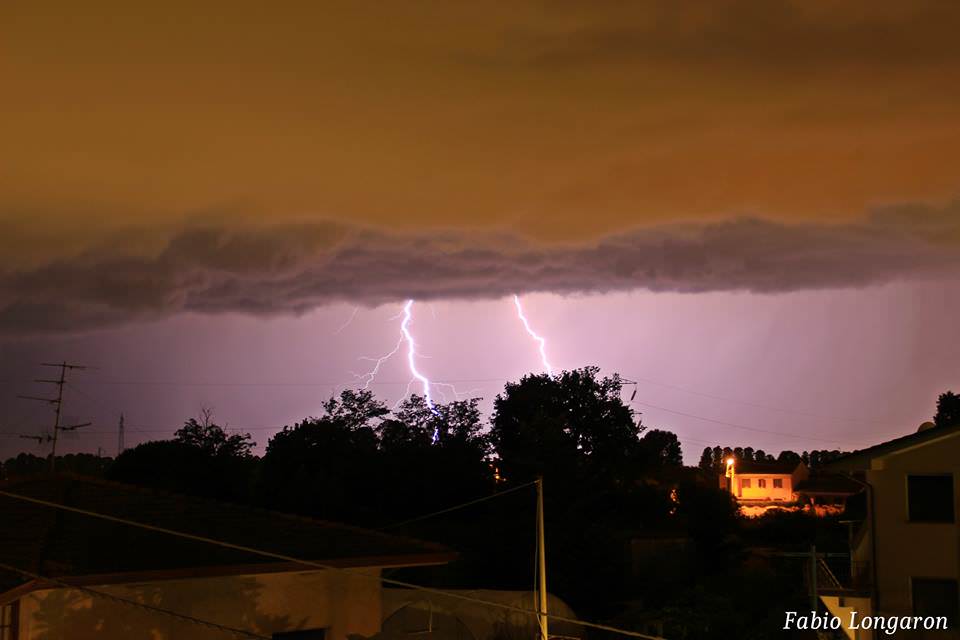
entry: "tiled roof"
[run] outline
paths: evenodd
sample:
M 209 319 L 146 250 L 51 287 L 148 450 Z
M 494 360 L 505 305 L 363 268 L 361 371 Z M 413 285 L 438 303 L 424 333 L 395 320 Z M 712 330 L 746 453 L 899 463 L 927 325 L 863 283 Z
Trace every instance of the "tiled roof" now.
M 738 461 L 735 465 L 735 471 L 738 475 L 747 474 L 791 474 L 798 466 L 801 462 L 786 462 L 782 461 L 768 462 Z
M 454 553 L 439 545 L 345 525 L 100 480 L 60 475 L 23 479 L 0 484 L 0 490 L 143 523 L 294 557 L 337 566 L 372 566 L 437 563 L 450 560 Z M 176 571 L 256 565 L 279 564 L 276 559 L 156 532 L 7 497 L 0 495 L 0 562 L 50 577 L 60 577 Z M 26 580 L 0 571 L 0 594 Z

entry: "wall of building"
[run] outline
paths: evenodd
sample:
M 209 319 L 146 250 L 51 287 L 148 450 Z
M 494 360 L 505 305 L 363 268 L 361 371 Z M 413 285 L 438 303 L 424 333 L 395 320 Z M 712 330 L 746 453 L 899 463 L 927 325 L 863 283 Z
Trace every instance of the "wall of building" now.
M 789 501 L 793 500 L 793 477 L 789 474 L 737 474 L 734 479 L 735 485 L 735 495 L 741 500 L 776 500 Z M 782 488 L 774 488 L 774 478 L 782 481 Z M 750 479 L 750 488 L 742 487 L 743 479 Z M 764 480 L 766 484 L 765 488 L 758 487 L 760 478 Z
M 380 581 L 368 577 L 343 572 L 311 571 L 300 573 L 283 573 L 162 581 L 110 586 L 93 586 L 89 588 L 185 615 L 267 636 L 279 631 L 325 628 L 329 640 L 344 640 L 351 634 L 370 636 L 380 631 L 382 603 Z M 21 599 L 20 636 L 21 640 L 70 640 L 148 638 L 152 640 L 215 639 L 230 637 L 221 631 L 70 589 L 53 589 L 34 592 Z M 379 576 L 379 569 L 364 570 L 367 575 Z
M 960 535 L 956 520 L 960 513 L 958 482 L 960 475 L 960 435 L 948 439 L 873 460 L 872 469 L 866 472 L 866 480 L 873 486 L 876 514 L 873 538 L 877 546 L 877 581 L 880 612 L 885 614 L 908 615 L 912 612 L 911 577 L 957 579 L 960 574 Z M 930 473 L 954 473 L 954 523 L 915 523 L 909 521 L 907 507 L 907 475 Z M 861 550 L 855 550 L 855 556 L 867 547 L 861 544 Z

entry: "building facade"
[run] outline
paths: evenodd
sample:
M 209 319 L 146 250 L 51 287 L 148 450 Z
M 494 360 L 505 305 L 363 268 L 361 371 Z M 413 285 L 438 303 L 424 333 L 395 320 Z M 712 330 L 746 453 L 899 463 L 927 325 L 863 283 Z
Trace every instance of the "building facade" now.
M 861 486 L 861 491 L 847 501 L 847 518 L 851 526 L 850 547 L 850 576 L 842 580 L 829 579 L 820 589 L 821 599 L 830 611 L 846 622 L 853 610 L 860 615 L 901 616 L 948 616 L 950 632 L 904 632 L 896 637 L 960 638 L 958 579 L 960 575 L 960 528 L 957 521 L 958 503 L 957 479 L 960 474 L 960 427 L 956 427 L 921 428 L 918 432 L 842 457 L 829 465 L 831 470 L 842 473 Z M 846 629 L 848 638 L 862 640 L 884 637 L 883 633 Z
M 807 467 L 803 462 L 758 462 L 733 460 L 732 464 L 728 463 L 726 472 L 720 476 L 720 486 L 736 497 L 738 501 L 747 503 L 790 502 L 797 500 L 797 485 L 808 478 L 809 474 Z
M 0 538 L 0 640 L 70 640 L 147 638 L 167 640 L 243 637 L 288 640 L 345 640 L 352 635 L 370 637 L 379 633 L 383 617 L 381 571 L 389 568 L 443 564 L 455 555 L 438 545 L 340 524 L 96 480 L 64 476 L 47 476 L 0 484 Z M 129 520 L 206 539 L 189 539 L 130 525 Z M 267 557 L 238 548 L 262 550 L 315 563 L 311 565 Z M 123 519 L 122 523 L 50 506 L 54 504 Z

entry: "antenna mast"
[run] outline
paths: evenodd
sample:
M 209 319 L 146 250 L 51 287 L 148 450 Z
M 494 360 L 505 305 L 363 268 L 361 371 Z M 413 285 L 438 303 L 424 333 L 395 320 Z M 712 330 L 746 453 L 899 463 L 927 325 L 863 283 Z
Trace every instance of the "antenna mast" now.
M 58 436 L 60 431 L 72 431 L 90 425 L 90 422 L 66 426 L 60 424 L 62 415 L 63 395 L 63 389 L 66 382 L 66 370 L 86 369 L 86 366 L 68 363 L 64 361 L 60 363 L 41 363 L 42 366 L 60 368 L 60 374 L 58 379 L 37 379 L 35 382 L 57 385 L 57 398 L 51 398 L 19 395 L 19 398 L 43 402 L 55 406 L 55 415 L 53 429 L 51 435 L 46 436 L 46 440 L 52 443 L 50 458 L 50 472 L 55 472 L 55 461 Z M 25 436 L 23 437 L 35 438 L 41 443 L 44 436 Z

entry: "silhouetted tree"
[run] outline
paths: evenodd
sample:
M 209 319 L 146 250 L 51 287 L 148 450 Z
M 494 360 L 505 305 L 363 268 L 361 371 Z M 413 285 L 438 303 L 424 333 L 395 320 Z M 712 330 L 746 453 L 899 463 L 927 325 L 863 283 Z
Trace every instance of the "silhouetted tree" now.
M 621 382 L 618 376 L 598 378 L 599 368 L 587 367 L 553 376 L 542 374 L 525 376 L 519 383 L 507 383 L 504 392 L 496 397 L 491 421 L 490 440 L 505 476 L 519 482 L 533 479 L 538 475 L 550 476 L 554 484 L 561 482 L 578 482 L 583 479 L 602 477 L 626 481 L 639 470 L 629 463 L 638 453 L 640 427 L 634 422 L 633 413 L 620 399 Z
M 783 450 L 777 457 L 777 462 L 786 462 L 799 463 L 802 459 L 800 455 L 793 451 L 787 450 Z
M 201 421 L 191 418 L 176 432 L 172 440 L 147 442 L 122 452 L 107 472 L 107 477 L 112 480 L 159 488 L 180 493 L 214 498 L 227 501 L 249 501 L 250 482 L 257 462 L 251 451 L 255 444 L 249 434 L 228 434 L 224 428 L 211 422 L 209 411 L 204 411 Z
M 643 460 L 654 467 L 672 466 L 677 467 L 682 466 L 682 449 L 676 434 L 671 432 L 657 429 L 653 429 L 645 432 L 640 440 L 640 451 Z
M 951 391 L 947 391 L 939 396 L 937 403 L 937 411 L 934 417 L 934 424 L 938 427 L 945 427 L 960 424 L 960 397 Z
M 713 451 L 710 447 L 706 447 L 702 453 L 698 466 L 703 472 L 712 472 L 716 470 Z
M 293 426 L 286 426 L 271 438 L 262 459 L 257 489 L 258 499 L 271 508 L 301 513 L 322 518 L 361 522 L 369 521 L 378 510 L 374 500 L 380 477 L 375 473 L 378 442 L 374 421 L 390 412 L 383 403 L 374 398 L 372 392 L 347 390 L 323 404 L 325 414 L 319 418 L 309 418 Z
M 253 448 L 256 444 L 249 433 L 241 434 L 228 434 L 225 429 L 218 425 L 206 421 L 202 423 L 191 417 L 174 435 L 174 441 L 199 450 L 206 455 L 217 457 L 228 457 L 247 458 L 251 456 Z

